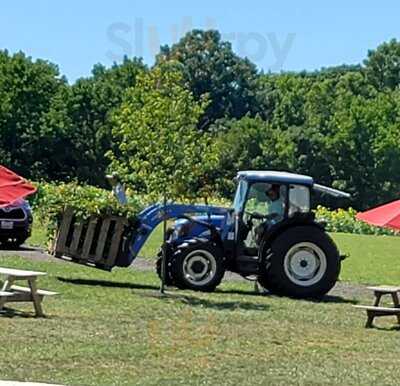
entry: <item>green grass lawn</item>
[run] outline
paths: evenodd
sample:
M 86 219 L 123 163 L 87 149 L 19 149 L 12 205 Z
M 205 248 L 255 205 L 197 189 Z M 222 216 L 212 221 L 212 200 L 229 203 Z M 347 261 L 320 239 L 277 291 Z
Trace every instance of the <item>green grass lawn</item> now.
M 342 280 L 360 283 L 369 284 L 374 283 L 400 285 L 400 237 L 386 236 L 372 236 L 344 234 L 333 234 L 332 236 L 342 252 L 348 254 L 350 257 L 343 262 L 341 277 Z
M 169 385 L 304 384 L 397 384 L 400 378 L 398 332 L 394 327 L 394 317 L 378 320 L 379 329 L 364 329 L 365 316 L 350 306 L 356 302 L 371 302 L 371 298 L 362 291 L 328 298 L 323 302 L 302 301 L 270 296 L 256 296 L 251 282 L 225 282 L 215 294 L 205 294 L 188 291 L 170 291 L 171 296 L 162 299 L 158 295 L 158 281 L 154 272 L 138 272 L 133 269 L 118 269 L 110 273 L 56 260 L 52 262 L 36 261 L 11 256 L 1 258 L 1 265 L 48 271 L 49 275 L 40 279 L 40 287 L 60 292 L 60 296 L 45 301 L 44 309 L 48 316 L 45 320 L 30 317 L 31 305 L 18 305 L 18 309 L 29 313 L 21 316 L 10 312 L 8 316 L 0 317 L 0 379 L 28 380 L 80 385 Z M 342 280 L 361 283 L 385 283 L 400 284 L 400 273 L 397 261 L 400 250 L 400 239 L 392 237 L 378 237 L 336 234 L 334 238 L 344 252 L 352 255 L 343 263 Z M 157 233 L 146 248 L 149 257 L 158 247 Z
M 202 294 L 189 291 L 173 291 L 171 297 L 158 298 L 158 281 L 153 273 L 122 269 L 116 270 L 112 274 L 68 263 L 30 261 L 15 257 L 4 257 L 1 265 L 48 271 L 48 277 L 40 279 L 41 287 L 61 292 L 60 297 L 48 299 L 43 306 L 49 318 L 39 319 L 11 314 L 0 318 L 0 369 L 2 379 L 46 381 L 73 385 L 196 384 L 308 384 L 334 383 L 345 384 L 397 384 L 400 377 L 398 331 L 390 330 L 394 320 L 378 322 L 388 330 L 367 330 L 363 328 L 364 316 L 351 308 L 352 298 L 328 298 L 326 302 L 299 301 L 271 296 L 254 296 L 251 283 L 233 282 L 224 283 L 218 292 L 211 294 Z M 25 311 L 31 311 L 31 305 L 17 307 Z

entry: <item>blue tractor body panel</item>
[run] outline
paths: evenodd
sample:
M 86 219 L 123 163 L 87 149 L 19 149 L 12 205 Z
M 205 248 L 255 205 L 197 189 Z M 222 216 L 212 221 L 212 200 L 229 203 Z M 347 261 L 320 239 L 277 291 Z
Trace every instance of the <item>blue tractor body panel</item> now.
M 192 221 L 188 219 L 179 219 L 174 222 L 174 231 L 171 236 L 171 241 L 180 243 L 187 239 L 195 237 L 200 237 L 208 239 L 211 235 L 210 229 L 201 223 L 206 223 L 211 224 L 221 233 L 222 230 L 226 223 L 226 215 L 216 215 L 206 216 L 202 216 L 194 216 Z

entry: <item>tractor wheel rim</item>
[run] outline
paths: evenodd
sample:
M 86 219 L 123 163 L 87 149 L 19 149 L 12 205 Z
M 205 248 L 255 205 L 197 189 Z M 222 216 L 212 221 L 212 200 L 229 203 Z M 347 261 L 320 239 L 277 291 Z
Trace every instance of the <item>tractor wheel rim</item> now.
M 325 254 L 322 249 L 315 244 L 310 242 L 303 242 L 295 245 L 285 254 L 284 265 L 285 272 L 290 281 L 300 286 L 306 287 L 311 286 L 319 282 L 325 274 L 327 269 L 327 259 Z
M 183 273 L 186 280 L 190 283 L 197 286 L 205 285 L 209 283 L 213 278 L 216 272 L 217 265 L 215 257 L 209 252 L 204 250 L 197 250 L 188 254 L 185 258 L 183 262 Z

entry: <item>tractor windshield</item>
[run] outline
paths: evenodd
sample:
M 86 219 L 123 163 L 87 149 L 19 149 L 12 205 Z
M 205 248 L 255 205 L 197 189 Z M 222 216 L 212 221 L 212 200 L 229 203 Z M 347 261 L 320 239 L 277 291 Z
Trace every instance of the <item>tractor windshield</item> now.
M 246 204 L 246 212 L 253 213 L 257 213 L 264 216 L 272 215 L 276 215 L 281 218 L 283 218 L 285 212 L 286 190 L 286 186 L 283 185 L 262 182 L 258 183 L 254 183 L 251 185 Z
M 275 183 L 261 182 L 256 182 L 251 185 L 249 190 L 244 212 L 243 221 L 248 226 L 248 232 L 243 244 L 248 248 L 255 248 L 258 243 L 266 225 L 271 225 L 283 220 L 285 216 L 285 206 L 287 195 L 287 186 Z
M 239 182 L 236 192 L 233 204 L 233 207 L 236 213 L 240 213 L 243 209 L 244 203 L 246 196 L 248 185 L 247 181 L 240 179 Z

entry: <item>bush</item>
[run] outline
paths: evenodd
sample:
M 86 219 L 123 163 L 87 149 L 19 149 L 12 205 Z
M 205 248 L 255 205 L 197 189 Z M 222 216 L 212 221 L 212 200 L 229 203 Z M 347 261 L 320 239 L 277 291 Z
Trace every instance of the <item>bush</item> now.
M 339 209 L 332 211 L 322 206 L 318 206 L 315 212 L 316 216 L 319 221 L 325 221 L 327 224 L 326 229 L 330 232 L 335 232 L 359 234 L 372 235 L 398 235 L 398 232 L 390 229 L 372 226 L 356 219 L 357 211 L 351 208 L 347 210 Z
M 87 185 L 80 185 L 77 183 L 64 183 L 54 184 L 42 183 L 36 185 L 38 190 L 32 201 L 32 205 L 40 214 L 47 218 L 53 218 L 58 216 L 63 213 L 66 207 L 72 207 L 75 211 L 77 217 L 85 219 L 93 215 L 113 215 L 126 217 L 129 219 L 134 219 L 137 213 L 144 208 L 145 204 L 144 199 L 130 195 L 128 199 L 129 205 L 124 206 L 120 205 L 110 190 L 107 190 Z
M 124 206 L 120 205 L 110 190 L 102 189 L 86 185 L 81 185 L 75 183 L 63 183 L 55 184 L 43 183 L 35 184 L 37 188 L 37 194 L 30 200 L 36 215 L 47 227 L 47 235 L 50 240 L 54 237 L 55 232 L 61 221 L 63 213 L 67 207 L 73 208 L 77 218 L 84 220 L 88 219 L 91 215 L 102 216 L 112 215 L 125 217 L 132 222 L 134 222 L 138 213 L 146 206 L 145 199 L 132 195 L 128 196 L 128 205 Z

